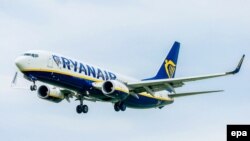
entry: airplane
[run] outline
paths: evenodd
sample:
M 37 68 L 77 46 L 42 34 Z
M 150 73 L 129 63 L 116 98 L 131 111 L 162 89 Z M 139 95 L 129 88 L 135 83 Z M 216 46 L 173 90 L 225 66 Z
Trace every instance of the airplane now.
M 176 98 L 201 94 L 205 94 L 218 92 L 222 92 L 224 90 L 202 91 L 177 93 L 175 89 L 182 87 L 185 83 L 189 82 L 230 75 L 234 75 L 240 71 L 245 55 L 243 55 L 237 67 L 232 71 L 221 73 L 189 77 L 175 78 L 178 56 L 180 47 L 180 43 L 176 41 L 173 45 L 167 56 L 164 60 L 159 70 L 154 77 L 152 77 L 140 80 L 122 75 L 106 69 L 73 59 L 69 57 L 51 52 L 38 50 L 28 51 L 16 58 L 15 63 L 18 69 L 23 73 L 23 77 L 31 82 L 30 91 L 37 91 L 38 97 L 51 102 L 58 103 L 64 100 L 70 102 L 70 99 L 74 98 L 81 103 L 76 108 L 76 112 L 79 114 L 88 112 L 89 110 L 88 106 L 83 103 L 84 101 L 101 102 L 108 102 L 113 104 L 115 111 L 125 111 L 127 107 L 130 108 L 142 109 L 157 108 L 161 109 L 167 105 L 172 104 Z M 36 84 L 37 80 L 45 84 L 38 87 Z M 13 79 L 12 83 L 15 83 L 17 78 L 17 72 Z

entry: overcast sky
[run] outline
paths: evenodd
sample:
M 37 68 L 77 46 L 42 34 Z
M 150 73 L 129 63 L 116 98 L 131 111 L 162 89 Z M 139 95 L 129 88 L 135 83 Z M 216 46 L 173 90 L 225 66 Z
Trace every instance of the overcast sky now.
M 249 75 L 250 65 L 248 57 L 250 50 L 250 2 L 246 0 L 167 0 L 159 0 L 155 1 L 149 0 L 128 0 L 124 1 L 110 0 L 93 0 L 89 1 L 83 0 L 0 0 L 0 36 L 1 60 L 0 113 L 0 140 L 9 141 L 31 141 L 58 140 L 62 141 L 71 140 L 80 140 L 97 141 L 101 140 L 118 141 L 149 141 L 153 140 L 162 141 L 170 140 L 175 141 L 187 140 L 198 141 L 221 141 L 226 139 L 226 124 L 250 124 L 250 112 Z M 225 89 L 225 93 L 188 97 L 176 99 L 175 103 L 160 110 L 156 109 L 143 110 L 129 109 L 125 112 L 116 113 L 110 103 L 99 103 L 86 102 L 91 110 L 85 115 L 77 115 L 74 108 L 80 103 L 73 101 L 69 104 L 65 101 L 58 104 L 50 103 L 38 98 L 35 92 L 10 88 L 10 83 L 16 70 L 14 63 L 16 57 L 26 51 L 36 49 L 53 51 L 101 66 L 139 79 L 151 77 L 155 74 L 174 41 L 181 41 L 181 47 L 176 77 L 189 76 L 228 71 L 233 70 L 243 53 L 247 56 L 240 73 L 234 76 L 196 82 L 188 83 L 183 88 L 175 90 L 178 92 L 204 90 Z M 18 78 L 18 85 L 27 87 L 30 83 Z

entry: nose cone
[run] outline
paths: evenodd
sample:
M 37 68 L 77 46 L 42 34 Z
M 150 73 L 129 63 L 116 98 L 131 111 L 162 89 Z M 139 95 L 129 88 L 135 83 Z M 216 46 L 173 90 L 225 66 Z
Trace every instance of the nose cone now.
M 20 69 L 18 70 L 22 70 L 24 66 L 22 65 L 24 65 L 24 61 L 23 57 L 19 57 L 15 59 L 15 62 L 16 66 Z

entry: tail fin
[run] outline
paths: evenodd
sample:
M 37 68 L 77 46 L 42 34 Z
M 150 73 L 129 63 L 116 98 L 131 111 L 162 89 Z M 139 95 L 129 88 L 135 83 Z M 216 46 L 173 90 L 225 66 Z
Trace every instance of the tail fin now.
M 161 79 L 174 78 L 175 76 L 176 69 L 178 57 L 179 52 L 180 44 L 179 42 L 175 42 L 172 47 L 168 55 L 167 56 L 164 60 L 158 72 L 155 77 L 149 79 L 145 79 L 148 80 Z

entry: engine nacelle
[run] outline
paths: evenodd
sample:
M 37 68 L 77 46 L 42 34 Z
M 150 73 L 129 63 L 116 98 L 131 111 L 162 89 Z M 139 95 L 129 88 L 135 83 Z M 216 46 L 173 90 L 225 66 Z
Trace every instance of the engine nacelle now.
M 101 86 L 102 93 L 108 97 L 114 98 L 116 99 L 123 100 L 127 98 L 129 94 L 129 91 L 128 87 L 124 84 L 118 81 L 112 80 L 111 81 L 107 81 L 102 83 L 102 88 Z
M 38 90 L 38 96 L 39 98 L 47 100 L 53 102 L 58 103 L 62 101 L 65 97 L 63 93 L 61 93 L 61 91 L 57 88 L 50 88 L 44 85 L 43 85 L 39 87 Z

